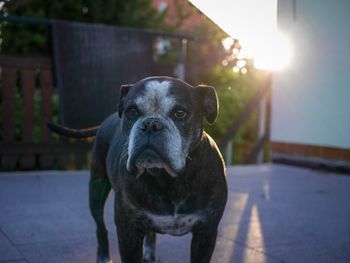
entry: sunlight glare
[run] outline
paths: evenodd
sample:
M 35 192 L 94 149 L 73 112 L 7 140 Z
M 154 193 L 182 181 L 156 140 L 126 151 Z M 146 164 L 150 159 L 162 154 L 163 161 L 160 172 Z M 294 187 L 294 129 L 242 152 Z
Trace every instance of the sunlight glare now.
M 238 62 L 237 60 L 237 65 L 239 68 L 243 68 L 246 64 L 246 61 L 244 60 L 239 60 Z
M 232 70 L 233 70 L 233 72 L 237 73 L 241 70 L 240 69 L 238 66 L 234 66 Z
M 233 54 L 236 55 L 239 53 L 239 49 L 238 48 L 234 48 L 232 51 Z
M 285 69 L 291 62 L 293 54 L 293 49 L 290 41 L 287 36 L 279 32 L 276 32 L 264 41 L 256 50 L 254 60 L 254 66 L 259 69 L 272 70 L 276 71 Z
M 280 70 L 285 68 L 291 62 L 292 56 L 292 47 L 291 43 L 286 36 L 277 31 L 277 0 L 218 0 L 214 1 L 208 0 L 188 0 L 193 4 L 234 39 L 238 39 L 242 47 L 237 57 L 238 59 L 245 58 L 252 58 L 256 61 L 254 64 L 256 68 L 268 70 Z
M 254 204 L 251 210 L 251 214 L 250 221 L 247 234 L 246 245 L 254 247 L 258 247 L 264 251 L 265 251 L 265 249 L 264 234 L 262 230 L 261 219 L 259 213 L 258 208 L 256 204 Z M 254 262 L 254 260 L 252 257 L 251 259 L 252 255 L 247 248 L 244 251 L 243 262 Z M 265 257 L 263 253 L 262 256 L 259 262 L 261 262 L 265 263 L 267 260 L 266 255 Z
M 227 206 L 222 221 L 222 232 L 223 238 L 220 240 L 236 240 L 239 233 L 239 228 L 242 223 L 242 218 L 246 209 L 250 209 L 247 206 L 249 197 L 249 193 L 237 193 L 229 192 Z M 214 254 L 215 262 L 225 263 L 229 263 L 234 256 L 234 247 L 232 243 L 227 241 L 223 242 L 218 241 L 217 244 L 216 255 Z
M 225 50 L 229 50 L 233 44 L 234 42 L 234 41 L 231 37 L 227 37 L 223 39 L 222 40 L 222 45 L 224 46 Z

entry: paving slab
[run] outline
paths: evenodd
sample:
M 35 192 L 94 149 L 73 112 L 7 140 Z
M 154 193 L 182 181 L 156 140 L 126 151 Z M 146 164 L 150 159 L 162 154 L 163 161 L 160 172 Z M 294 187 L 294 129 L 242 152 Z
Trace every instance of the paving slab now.
M 271 165 L 257 166 L 236 166 L 227 168 L 229 190 L 228 203 L 221 224 L 212 263 L 271 263 L 280 262 L 313 263 L 341 263 L 350 262 L 350 189 L 350 176 L 340 175 L 281 165 Z M 49 171 L 31 172 L 0 173 L 0 262 L 52 263 L 77 262 L 91 263 L 95 262 L 96 245 L 94 224 L 88 209 L 88 171 L 70 172 Z M 176 237 L 165 235 L 158 235 L 157 246 L 159 263 L 184 263 L 189 262 L 191 235 Z M 120 263 L 117 241 L 113 219 L 113 193 L 106 205 L 106 222 L 109 230 L 111 255 L 114 263 Z
M 52 241 L 36 243 L 29 243 L 18 246 L 21 251 L 29 263 L 55 263 L 74 262 L 95 263 L 96 257 L 96 251 L 97 243 L 94 238 L 83 238 L 85 239 L 80 239 L 61 241 Z M 114 263 L 121 263 L 119 255 L 117 249 L 111 249 L 111 256 Z M 116 242 L 114 238 L 110 243 L 111 247 L 116 247 Z
M 23 259 L 23 257 L 15 246 L 16 245 L 11 244 L 10 240 L 4 235 L 1 229 L 0 230 L 0 262 L 6 262 L 9 260 L 18 260 Z
M 92 235 L 91 230 L 94 226 L 92 220 L 89 220 L 90 218 L 83 219 L 79 217 L 72 211 L 60 204 L 55 204 L 51 205 L 47 204 L 43 205 L 43 204 L 27 206 L 23 204 L 24 205 L 11 207 L 7 206 L 2 208 L 2 212 L 0 218 L 1 227 L 14 244 L 25 244 L 33 242 L 37 242 L 56 241 L 70 239 L 85 238 Z
M 9 260 L 1 261 L 1 263 L 29 263 L 25 260 L 20 260 L 22 259 L 18 260 Z

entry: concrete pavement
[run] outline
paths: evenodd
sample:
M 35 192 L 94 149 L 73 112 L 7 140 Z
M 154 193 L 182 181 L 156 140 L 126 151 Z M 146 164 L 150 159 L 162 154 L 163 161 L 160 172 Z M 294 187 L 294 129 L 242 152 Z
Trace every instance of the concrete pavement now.
M 220 226 L 219 235 L 212 263 L 270 263 L 279 262 L 308 263 L 350 263 L 350 176 L 339 175 L 293 167 L 272 164 L 261 166 L 238 166 L 228 168 L 229 198 L 225 213 Z M 88 210 L 87 195 L 88 171 L 68 172 L 51 171 L 41 172 L 0 173 L 0 262 L 54 263 L 77 262 L 91 263 L 95 261 L 96 242 L 94 232 L 95 227 Z M 158 244 L 159 261 L 165 263 L 189 263 L 190 234 L 183 237 L 173 237 L 166 235 L 159 235 Z M 106 220 L 110 235 L 110 246 L 114 263 L 120 263 L 116 242 L 115 228 L 113 222 L 112 198 L 110 198 L 106 209 Z

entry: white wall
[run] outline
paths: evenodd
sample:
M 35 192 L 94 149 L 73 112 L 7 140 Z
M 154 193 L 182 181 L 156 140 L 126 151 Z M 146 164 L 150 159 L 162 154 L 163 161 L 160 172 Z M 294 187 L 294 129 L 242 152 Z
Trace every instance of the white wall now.
M 323 0 L 297 0 L 296 20 L 293 20 L 292 9 L 292 0 L 279 0 L 279 25 L 281 29 L 289 34 L 292 39 L 294 48 L 294 60 L 288 69 L 282 72 L 274 74 L 272 106 L 271 139 L 273 141 L 330 146 L 342 148 L 350 148 L 350 0 L 344 0 L 329 1 Z

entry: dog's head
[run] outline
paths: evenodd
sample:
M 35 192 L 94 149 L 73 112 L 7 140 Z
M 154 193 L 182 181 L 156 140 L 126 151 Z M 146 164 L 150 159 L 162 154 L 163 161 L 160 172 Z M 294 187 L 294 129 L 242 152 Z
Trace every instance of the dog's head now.
M 121 90 L 119 109 L 119 115 L 122 120 L 122 127 L 124 135 L 128 137 L 128 153 L 127 168 L 129 172 L 139 176 L 146 172 L 149 174 L 157 174 L 162 168 L 170 175 L 174 177 L 181 173 L 185 167 L 187 157 L 198 144 L 200 142 L 203 130 L 203 117 L 206 117 L 209 123 L 214 123 L 218 114 L 218 104 L 216 92 L 212 87 L 203 85 L 194 87 L 178 79 L 167 77 L 151 77 L 142 80 L 132 85 L 122 85 Z

